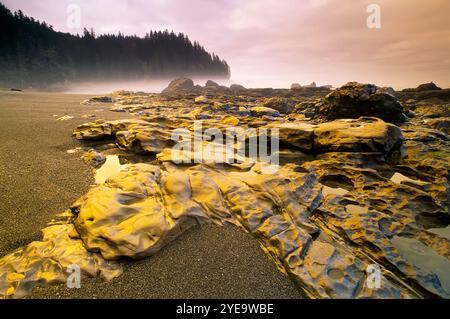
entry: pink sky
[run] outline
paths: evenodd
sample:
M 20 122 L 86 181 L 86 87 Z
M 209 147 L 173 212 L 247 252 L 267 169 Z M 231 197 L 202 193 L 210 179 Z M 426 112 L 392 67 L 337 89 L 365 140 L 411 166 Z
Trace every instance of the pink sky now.
M 251 87 L 271 86 L 276 87 L 287 87 L 294 82 L 305 84 L 315 81 L 319 84 L 331 84 L 337 86 L 352 80 L 399 88 L 416 86 L 421 83 L 432 81 L 443 87 L 450 87 L 450 0 L 243 0 L 61 0 L 0 0 L 12 10 L 22 9 L 26 14 L 45 21 L 54 26 L 55 30 L 81 34 L 83 27 L 93 27 L 97 33 L 118 33 L 143 35 L 150 30 L 169 29 L 188 34 L 191 39 L 199 41 L 209 51 L 213 51 L 229 62 L 232 72 L 232 80 Z M 381 7 L 381 29 L 369 29 L 366 24 L 367 6 L 373 2 Z M 67 17 L 66 10 L 68 5 L 74 3 L 81 7 L 81 29 L 69 29 L 66 24 Z

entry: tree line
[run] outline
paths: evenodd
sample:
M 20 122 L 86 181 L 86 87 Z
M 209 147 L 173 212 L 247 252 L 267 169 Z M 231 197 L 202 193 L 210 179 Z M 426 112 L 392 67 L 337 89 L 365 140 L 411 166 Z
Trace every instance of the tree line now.
M 181 76 L 230 77 L 230 70 L 228 64 L 216 55 L 208 52 L 197 42 L 192 42 L 185 34 L 166 31 L 151 31 L 143 37 L 108 34 L 96 36 L 95 31 L 84 29 L 83 35 L 75 35 L 55 31 L 51 25 L 26 16 L 20 10 L 13 13 L 0 2 L 0 83 L 4 85 L 29 86 L 45 86 L 56 83 L 84 81 L 113 80 L 135 80 L 165 78 Z

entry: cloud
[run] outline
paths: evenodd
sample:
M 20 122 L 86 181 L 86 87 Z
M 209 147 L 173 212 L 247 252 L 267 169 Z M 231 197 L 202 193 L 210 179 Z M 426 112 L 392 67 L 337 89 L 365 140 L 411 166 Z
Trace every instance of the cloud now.
M 353 0 L 349 1 L 327 0 L 214 0 L 129 0 L 123 1 L 101 0 L 54 1 L 50 0 L 4 0 L 5 5 L 13 9 L 22 8 L 25 13 L 47 21 L 58 30 L 76 32 L 67 28 L 65 10 L 69 3 L 78 3 L 82 10 L 82 27 L 92 27 L 99 33 L 121 31 L 126 34 L 143 35 L 151 29 L 156 30 L 166 28 L 185 33 L 228 61 L 231 66 L 233 79 L 259 86 L 287 86 L 292 82 L 308 83 L 315 81 L 324 84 L 338 85 L 350 80 L 355 80 L 399 87 L 414 86 L 420 83 L 433 80 L 442 86 L 450 86 L 450 63 L 448 57 L 450 50 L 450 21 L 447 16 L 450 11 L 450 0 L 431 0 L 426 2 L 419 0 Z M 381 7 L 382 29 L 367 29 L 367 6 L 375 2 Z

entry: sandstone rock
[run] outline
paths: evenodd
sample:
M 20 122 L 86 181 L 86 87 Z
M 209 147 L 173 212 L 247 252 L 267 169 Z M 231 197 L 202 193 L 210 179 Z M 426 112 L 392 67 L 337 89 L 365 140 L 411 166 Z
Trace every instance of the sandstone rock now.
M 415 108 L 414 111 L 416 114 L 423 117 L 434 118 L 446 117 L 450 117 L 450 104 L 437 104 L 431 105 L 427 104 L 429 105 L 420 105 Z
M 267 99 L 263 102 L 263 106 L 269 108 L 276 110 L 283 114 L 288 114 L 292 112 L 294 110 L 295 106 L 292 102 L 285 98 L 276 97 L 272 97 L 274 98 Z
M 91 104 L 106 103 L 113 103 L 114 101 L 111 97 L 105 96 L 96 96 L 82 102 L 81 104 L 87 105 Z
M 82 157 L 84 162 L 95 167 L 99 166 L 105 162 L 106 161 L 106 157 L 102 154 L 98 152 L 93 149 L 90 150 L 84 153 Z
M 209 80 L 205 83 L 205 87 L 218 88 L 219 88 L 219 84 L 211 80 Z
M 348 118 L 357 118 L 363 116 L 368 116 L 377 117 L 387 122 L 396 123 L 400 123 L 405 121 L 405 117 L 403 113 L 403 107 L 399 101 L 391 95 L 383 92 L 380 88 L 369 84 L 361 84 L 354 82 L 350 82 L 329 94 L 318 108 L 318 115 L 328 120 Z
M 316 126 L 311 124 L 305 123 L 285 123 L 281 124 L 275 124 L 268 127 L 279 129 L 279 137 L 280 143 L 284 146 L 293 147 L 305 151 L 312 152 L 314 145 L 314 130 Z
M 379 152 L 388 155 L 393 151 L 400 149 L 403 142 L 403 137 L 400 129 L 394 125 L 386 123 L 376 118 L 362 118 L 355 120 L 338 120 L 331 122 L 318 125 L 314 130 L 314 150 L 318 152 L 324 152 L 338 151 L 343 152 L 347 151 L 354 152 Z
M 400 129 L 394 125 L 386 123 L 376 118 L 361 118 L 359 119 L 344 119 L 316 125 L 303 122 L 276 124 L 269 125 L 270 128 L 278 128 L 279 132 L 279 138 L 282 145 L 294 147 L 304 151 L 316 153 L 331 152 L 378 152 L 387 156 L 393 152 L 400 149 L 403 142 L 403 137 Z
M 230 94 L 214 89 L 207 92 L 212 104 L 202 105 L 193 104 L 193 99 L 205 91 L 188 92 L 176 97 L 134 93 L 117 97 L 129 113 L 145 112 L 141 120 L 97 121 L 81 125 L 75 129 L 74 136 L 80 139 L 115 138 L 115 145 L 125 152 L 138 153 L 144 156 L 125 155 L 130 161 L 120 167 L 114 175 L 108 174 L 73 205 L 70 217 L 43 240 L 44 244 L 32 243 L 18 252 L 0 258 L 0 296 L 20 297 L 37 283 L 63 282 L 67 274 L 63 272 L 66 262 L 81 264 L 83 273 L 111 278 L 118 274 L 117 264 L 106 261 L 126 257 L 135 259 L 153 255 L 193 225 L 211 222 L 220 225 L 234 225 L 255 237 L 279 269 L 295 282 L 305 296 L 313 298 L 448 298 L 450 283 L 447 271 L 450 257 L 450 237 L 448 233 L 450 198 L 448 179 L 450 150 L 450 141 L 445 131 L 445 119 L 431 119 L 422 114 L 421 107 L 444 114 L 447 106 L 441 102 L 419 102 L 409 105 L 417 115 L 399 128 L 376 118 L 340 119 L 325 123 L 307 120 L 301 113 L 283 116 L 273 109 L 260 116 L 246 116 L 266 95 L 287 98 L 298 105 L 297 112 L 317 107 L 320 97 L 305 95 L 309 93 L 286 90 L 249 90 Z M 183 128 L 193 132 L 195 118 L 204 117 L 202 132 L 214 127 L 223 132 L 232 125 L 242 128 L 278 128 L 281 144 L 279 165 L 272 165 L 235 153 L 239 143 L 225 147 L 218 141 L 201 143 L 201 150 L 173 148 L 171 133 L 176 128 Z M 370 267 L 377 267 L 381 274 L 379 290 L 368 287 Z M 96 151 L 111 147 L 112 140 L 106 140 Z M 404 155 L 391 160 L 396 152 Z M 233 150 L 232 156 L 226 157 L 228 150 Z
M 412 89 L 405 89 L 402 91 L 407 92 L 420 92 L 429 91 L 442 90 L 442 89 L 432 82 L 428 83 L 425 83 L 420 85 L 416 88 Z
M 112 133 L 111 125 L 103 120 L 97 120 L 97 121 L 80 125 L 74 130 L 73 134 L 77 139 L 82 140 L 93 140 L 111 137 Z
M 208 97 L 203 96 L 199 96 L 195 98 L 194 102 L 197 104 L 205 104 L 209 102 L 210 101 L 206 98 Z
M 238 84 L 233 84 L 230 86 L 230 90 L 235 91 L 244 91 L 247 89 L 243 86 Z
M 69 274 L 67 271 L 69 266 L 73 265 L 77 265 L 83 274 L 93 277 L 100 276 L 107 280 L 110 280 L 120 275 L 122 271 L 121 267 L 117 264 L 106 261 L 98 254 L 87 251 L 74 228 L 72 223 L 63 222 L 58 224 L 50 225 L 42 230 L 43 238 L 41 241 L 35 241 L 22 248 L 18 249 L 12 253 L 1 258 L 0 261 L 0 298 L 20 298 L 25 296 L 31 292 L 35 287 L 59 283 L 65 283 Z
M 250 110 L 251 113 L 253 117 L 254 116 L 258 117 L 266 115 L 269 116 L 276 117 L 280 116 L 280 112 L 276 110 L 266 107 L 262 107 L 262 106 L 260 107 L 252 107 Z
M 125 256 L 136 258 L 152 255 L 187 229 L 195 225 L 205 217 L 199 205 L 190 200 L 191 192 L 188 176 L 184 174 L 166 176 L 160 174 L 159 167 L 141 164 L 137 166 L 130 166 L 118 175 L 106 181 L 106 185 L 91 189 L 88 194 L 75 203 L 72 208 L 77 214 L 75 225 L 86 246 L 93 250 L 99 250 L 106 259 L 114 259 L 120 256 Z
M 182 77 L 174 80 L 169 83 L 168 87 L 163 90 L 162 92 L 163 94 L 172 93 L 176 93 L 185 91 L 189 91 L 193 89 L 194 89 L 194 84 L 192 80 L 193 79 Z
M 233 116 L 225 116 L 221 121 L 222 124 L 233 126 L 238 126 L 240 122 L 239 119 Z
M 306 88 L 316 88 L 317 86 L 316 82 L 312 82 L 311 84 L 303 86 Z
M 171 129 L 163 125 L 155 123 L 147 123 L 142 125 L 135 125 L 131 126 L 126 130 L 118 131 L 116 135 L 116 143 L 118 147 L 127 150 L 136 154 L 153 154 L 161 152 L 164 148 L 171 147 L 176 143 L 171 138 Z
M 114 138 L 116 133 L 121 130 L 126 130 L 132 126 L 137 125 L 146 125 L 147 122 L 139 120 L 124 120 L 110 121 L 108 122 L 100 119 L 93 122 L 87 123 L 77 126 L 73 133 L 73 136 L 80 140 L 98 140 L 108 138 Z
M 426 122 L 427 126 L 439 130 L 444 133 L 450 135 L 450 117 L 443 117 L 445 118 L 441 118 L 426 120 Z

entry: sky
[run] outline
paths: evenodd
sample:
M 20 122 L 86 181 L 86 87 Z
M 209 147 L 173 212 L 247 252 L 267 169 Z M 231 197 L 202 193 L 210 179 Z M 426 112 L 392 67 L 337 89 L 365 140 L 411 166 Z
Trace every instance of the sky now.
M 121 32 L 128 35 L 144 35 L 151 30 L 162 30 L 167 29 L 185 33 L 193 40 L 199 41 L 208 51 L 214 52 L 227 61 L 231 68 L 231 81 L 251 87 L 288 87 L 293 83 L 308 84 L 314 81 L 319 85 L 339 86 L 349 81 L 355 81 L 399 88 L 414 87 L 422 83 L 433 81 L 441 87 L 450 87 L 450 0 L 235 0 L 0 0 L 12 11 L 21 9 L 25 14 L 47 22 L 59 31 L 81 34 L 83 27 L 94 29 L 97 34 Z M 80 28 L 74 27 L 66 22 L 73 11 L 68 14 L 67 10 L 72 3 L 80 8 Z M 368 11 L 368 5 L 378 4 L 380 28 L 368 28 L 367 19 L 373 17 L 374 11 Z

